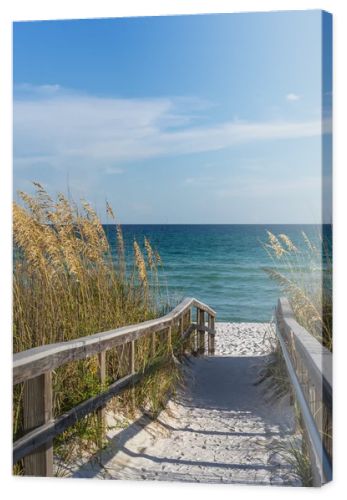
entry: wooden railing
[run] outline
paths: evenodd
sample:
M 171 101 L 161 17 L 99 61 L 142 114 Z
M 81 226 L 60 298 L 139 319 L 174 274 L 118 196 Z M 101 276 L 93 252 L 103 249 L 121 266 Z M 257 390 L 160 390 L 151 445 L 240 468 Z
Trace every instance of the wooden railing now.
M 311 458 L 313 481 L 314 486 L 320 486 L 332 479 L 332 353 L 328 350 L 294 319 L 294 315 L 288 300 L 280 297 L 276 310 L 276 330 L 292 385 L 299 407 L 305 435 L 305 441 Z
M 13 385 L 24 383 L 23 392 L 23 426 L 25 434 L 13 444 L 13 464 L 24 458 L 24 475 L 45 476 L 53 476 L 53 439 L 91 412 L 97 411 L 99 419 L 104 420 L 104 408 L 107 401 L 138 382 L 150 371 L 156 368 L 155 361 L 142 372 L 135 372 L 135 344 L 137 340 L 146 336 L 150 336 L 153 348 L 153 360 L 155 360 L 156 336 L 162 332 L 166 334 L 166 341 L 171 347 L 171 337 L 173 329 L 178 330 L 183 350 L 186 341 L 194 333 L 192 350 L 199 354 L 204 354 L 207 346 L 208 354 L 214 355 L 215 318 L 217 313 L 208 306 L 193 298 L 186 298 L 173 310 L 163 317 L 141 323 L 87 336 L 70 341 L 42 346 L 18 353 L 13 356 Z M 53 419 L 53 408 L 52 371 L 69 362 L 85 359 L 91 356 L 98 356 L 100 383 L 104 384 L 106 377 L 106 352 L 123 345 L 129 346 L 128 374 L 115 381 L 99 394 L 81 403 L 62 415 Z M 196 322 L 192 322 L 192 311 L 196 308 Z M 205 333 L 209 335 L 206 343 Z

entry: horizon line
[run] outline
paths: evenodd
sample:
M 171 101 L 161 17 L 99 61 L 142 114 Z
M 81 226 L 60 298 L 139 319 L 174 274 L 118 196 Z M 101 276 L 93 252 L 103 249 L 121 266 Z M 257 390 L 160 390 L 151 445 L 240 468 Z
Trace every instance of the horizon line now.
M 324 226 L 329 225 L 333 225 L 332 222 L 316 223 L 312 222 L 300 223 L 289 223 L 285 222 L 281 223 L 270 223 L 272 222 L 266 223 L 188 223 L 190 222 L 184 223 L 173 223 L 161 222 L 153 223 L 149 222 L 145 223 L 136 223 L 118 222 L 120 223 L 115 222 L 111 223 L 112 222 L 102 222 L 102 225 L 119 225 L 117 224 L 124 225 L 164 225 L 168 226 L 173 225 L 177 226 L 179 225 L 183 226 L 187 225 L 194 226 L 205 226 L 209 225 L 210 226 L 223 225 L 254 226 L 266 226 L 270 225 L 274 226 L 279 225 L 300 225 L 302 226 L 307 225 Z

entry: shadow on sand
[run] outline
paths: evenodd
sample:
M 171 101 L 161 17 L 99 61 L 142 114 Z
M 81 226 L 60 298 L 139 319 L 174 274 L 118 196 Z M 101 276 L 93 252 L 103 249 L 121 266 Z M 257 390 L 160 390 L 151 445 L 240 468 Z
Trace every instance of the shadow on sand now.
M 226 421 L 237 418 L 238 424 L 236 431 L 232 427 L 221 430 L 214 430 L 212 421 L 207 429 L 194 428 L 194 421 L 184 428 L 178 419 L 177 426 L 170 425 L 159 416 L 156 423 L 170 433 L 180 432 L 201 434 L 207 436 L 234 436 L 252 438 L 267 438 L 276 437 L 281 438 L 293 432 L 293 420 L 283 412 L 283 408 L 273 400 L 270 404 L 265 396 L 264 388 L 256 383 L 258 379 L 259 370 L 270 356 L 238 357 L 217 356 L 208 358 L 193 358 L 185 368 L 185 377 L 186 385 L 177 398 L 179 402 L 184 408 L 205 411 L 223 415 Z M 213 461 L 194 461 L 181 458 L 159 457 L 144 452 L 146 447 L 135 452 L 127 447 L 127 443 L 145 428 L 155 439 L 154 431 L 148 427 L 154 420 L 144 415 L 109 440 L 106 448 L 92 457 L 74 473 L 71 477 L 94 477 L 103 471 L 103 466 L 112 460 L 121 451 L 130 458 L 143 458 L 153 463 L 182 465 L 224 469 L 251 470 L 275 470 L 277 465 L 258 463 L 228 463 Z M 242 421 L 251 418 L 259 421 L 260 432 L 242 432 Z M 174 475 L 167 478 L 171 480 Z M 181 482 L 183 477 L 178 477 Z M 275 425 L 276 431 L 272 430 Z

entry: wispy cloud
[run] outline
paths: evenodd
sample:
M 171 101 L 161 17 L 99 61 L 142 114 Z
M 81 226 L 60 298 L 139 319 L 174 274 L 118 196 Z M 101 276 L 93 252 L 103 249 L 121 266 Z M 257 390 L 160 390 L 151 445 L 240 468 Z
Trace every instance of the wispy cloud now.
M 183 184 L 187 186 L 202 186 L 208 185 L 214 182 L 215 178 L 211 176 L 198 176 L 194 177 L 188 177 L 184 179 Z
M 308 175 L 291 179 L 286 179 L 285 182 L 281 179 L 272 179 L 270 183 L 268 179 L 263 179 L 257 176 L 252 178 L 240 178 L 227 181 L 223 187 L 215 189 L 215 193 L 219 198 L 232 199 L 258 199 L 273 197 L 295 197 L 295 195 L 302 197 L 306 193 L 321 193 L 321 180 L 318 175 L 314 176 Z
M 286 96 L 286 100 L 289 101 L 297 101 L 301 99 L 301 96 L 298 95 L 294 93 L 288 93 Z
M 107 167 L 105 171 L 106 174 L 111 175 L 118 175 L 124 173 L 124 169 L 117 167 Z
M 42 97 L 51 96 L 63 91 L 62 87 L 58 84 L 54 84 L 34 85 L 27 83 L 23 83 L 21 84 L 16 84 L 14 88 L 14 92 L 17 99 L 24 98 L 22 99 L 28 98 L 32 98 L 36 96 L 38 98 Z
M 211 104 L 198 99 L 178 98 L 160 98 L 126 99 L 89 96 L 66 91 L 58 85 L 44 85 L 36 88 L 29 85 L 17 87 L 14 104 L 14 156 L 15 166 L 25 167 L 35 164 L 43 164 L 54 167 L 76 166 L 101 170 L 107 174 L 118 174 L 123 172 L 119 165 L 133 161 L 162 156 L 173 156 L 226 149 L 242 143 L 246 144 L 258 141 L 299 138 L 317 136 L 321 134 L 321 124 L 320 120 L 302 121 L 269 121 L 257 122 L 234 120 L 211 124 L 204 124 L 204 113 Z

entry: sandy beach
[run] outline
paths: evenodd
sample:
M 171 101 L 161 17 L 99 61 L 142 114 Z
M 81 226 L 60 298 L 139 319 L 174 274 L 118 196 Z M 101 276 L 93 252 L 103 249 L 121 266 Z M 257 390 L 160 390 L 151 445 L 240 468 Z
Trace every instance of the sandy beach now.
M 294 412 L 287 395 L 279 401 L 273 399 L 265 383 L 258 384 L 260 371 L 271 355 L 274 345 L 273 333 L 268 323 L 216 323 L 216 356 L 210 357 L 192 358 L 185 368 L 185 385 L 154 422 L 143 415 L 126 429 L 108 432 L 109 446 L 98 458 L 83 464 L 72 473 L 73 477 L 94 477 L 107 479 L 150 480 L 286 485 L 299 486 L 300 481 L 278 447 L 294 439 L 295 423 Z

